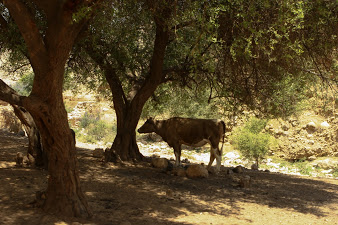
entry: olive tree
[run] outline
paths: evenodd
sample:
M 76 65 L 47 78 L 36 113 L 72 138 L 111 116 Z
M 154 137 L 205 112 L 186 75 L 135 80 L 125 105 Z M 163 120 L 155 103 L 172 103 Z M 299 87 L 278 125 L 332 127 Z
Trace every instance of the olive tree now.
M 48 185 L 42 207 L 47 211 L 72 216 L 89 215 L 91 214 L 80 184 L 74 137 L 68 125 L 67 114 L 63 101 L 62 95 L 65 65 L 73 46 L 98 1 L 73 1 L 69 0 L 53 1 L 34 0 L 30 1 L 12 0 L 1 0 L 0 5 L 1 12 L 0 16 L 2 36 L 9 39 L 12 34 L 18 42 L 8 45 L 8 52 L 17 45 L 24 42 L 23 53 L 27 57 L 34 74 L 33 87 L 29 96 L 22 96 L 12 90 L 1 85 L 0 94 L 0 99 L 27 110 L 33 118 L 37 128 L 41 134 L 42 142 L 48 158 L 48 170 L 49 174 Z
M 135 130 L 145 104 L 159 86 L 164 83 L 176 80 L 185 80 L 186 75 L 196 70 L 202 71 L 202 68 L 196 68 L 195 65 L 201 66 L 194 60 L 203 56 L 211 45 L 211 39 L 207 36 L 210 29 L 207 25 L 207 16 L 203 14 L 209 11 L 203 6 L 205 2 L 187 1 L 168 1 L 164 0 L 158 1 L 147 0 L 143 1 L 132 1 L 107 5 L 102 13 L 96 15 L 97 17 L 89 27 L 87 39 L 77 45 L 74 57 L 70 62 L 70 66 L 92 78 L 92 71 L 98 72 L 104 76 L 98 77 L 95 81 L 105 82 L 109 83 L 109 90 L 117 117 L 117 134 L 110 150 L 106 155 L 108 160 L 114 159 L 117 154 L 123 161 L 132 159 L 141 160 L 143 156 L 139 151 L 136 141 L 136 134 Z M 85 83 L 89 82 L 86 77 Z

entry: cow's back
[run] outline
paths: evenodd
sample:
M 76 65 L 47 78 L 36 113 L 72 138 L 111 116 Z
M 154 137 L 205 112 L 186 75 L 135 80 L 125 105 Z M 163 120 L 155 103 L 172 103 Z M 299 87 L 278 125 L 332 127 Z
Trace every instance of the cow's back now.
M 220 120 L 198 119 L 188 118 L 174 117 L 165 121 L 165 125 L 167 133 L 167 139 L 178 141 L 188 144 L 194 144 L 198 143 L 203 140 L 210 140 L 215 142 L 219 142 L 220 136 Z

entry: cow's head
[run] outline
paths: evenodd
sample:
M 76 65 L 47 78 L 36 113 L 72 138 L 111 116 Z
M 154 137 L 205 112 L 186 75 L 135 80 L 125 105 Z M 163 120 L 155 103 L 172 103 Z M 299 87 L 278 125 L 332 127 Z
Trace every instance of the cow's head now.
M 151 133 L 156 131 L 155 121 L 151 116 L 138 130 L 139 133 Z

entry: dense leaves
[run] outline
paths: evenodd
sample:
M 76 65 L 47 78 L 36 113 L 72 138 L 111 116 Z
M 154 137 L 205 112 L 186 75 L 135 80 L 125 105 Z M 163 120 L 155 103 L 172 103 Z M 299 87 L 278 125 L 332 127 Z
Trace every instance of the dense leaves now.
M 267 133 L 263 132 L 267 122 L 268 121 L 252 117 L 243 127 L 236 129 L 231 138 L 234 145 L 242 154 L 246 158 L 255 160 L 258 167 L 259 161 L 264 158 L 268 152 L 269 149 L 272 144 L 272 136 Z
M 176 1 L 173 16 L 166 22 L 170 30 L 170 39 L 166 50 L 162 82 L 170 82 L 173 86 L 156 92 L 154 96 L 157 100 L 161 99 L 160 93 L 164 94 L 162 103 L 166 99 L 165 95 L 173 95 L 184 87 L 188 87 L 187 93 L 197 96 L 206 96 L 196 101 L 191 98 L 186 98 L 186 104 L 193 101 L 202 106 L 204 102 L 219 105 L 229 114 L 242 109 L 244 104 L 265 114 L 280 116 L 288 116 L 297 110 L 296 103 L 302 101 L 306 90 L 320 79 L 325 82 L 336 83 L 330 88 L 336 88 L 337 78 L 337 61 L 336 57 L 337 35 L 337 2 L 326 0 L 307 1 L 289 0 L 285 1 L 277 0 L 272 1 L 268 0 L 251 1 L 239 0 L 224 0 L 220 1 Z M 154 15 L 161 19 L 161 7 L 165 8 L 166 2 L 129 0 L 131 1 L 106 1 L 83 33 L 84 38 L 75 48 L 68 64 L 78 73 L 72 74 L 73 78 L 86 84 L 95 90 L 100 89 L 100 95 L 111 96 L 111 92 L 107 90 L 102 70 L 97 63 L 88 57 L 104 56 L 101 60 L 113 67 L 127 98 L 133 97 L 135 92 L 149 74 L 150 61 L 154 46 L 155 30 Z M 15 68 L 20 68 L 22 55 L 25 51 L 20 38 L 13 38 L 10 31 L 7 35 L 1 35 L 2 39 L 1 43 L 11 44 L 10 58 Z M 89 9 L 82 9 L 75 18 L 86 15 Z M 8 20 L 8 15 L 4 12 L 3 17 Z
M 219 61 L 217 69 L 217 77 L 222 84 L 219 89 L 223 95 L 231 99 L 236 99 L 254 108 L 259 109 L 263 112 L 282 116 L 286 116 L 294 112 L 294 108 L 289 106 L 301 100 L 307 84 L 311 84 L 314 74 L 328 82 L 330 77 L 332 82 L 337 82 L 334 67 L 335 46 L 337 46 L 337 29 L 333 30 L 337 25 L 337 4 L 332 1 L 261 1 L 222 1 L 222 6 L 219 7 L 219 39 L 222 43 L 222 47 L 218 54 Z M 285 102 L 287 96 L 294 96 Z

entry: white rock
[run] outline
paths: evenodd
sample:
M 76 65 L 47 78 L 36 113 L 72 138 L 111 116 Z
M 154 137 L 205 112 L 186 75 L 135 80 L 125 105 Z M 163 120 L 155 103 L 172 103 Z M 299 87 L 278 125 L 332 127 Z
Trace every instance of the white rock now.
M 331 159 L 327 158 L 328 159 L 319 160 L 316 162 L 316 166 L 321 168 L 325 170 L 333 169 L 338 167 L 338 160 Z
M 322 129 L 325 129 L 330 127 L 330 124 L 326 121 L 325 121 L 321 123 L 320 126 Z
M 240 157 L 240 155 L 235 152 L 229 152 L 225 154 L 225 158 L 232 159 L 236 159 Z

